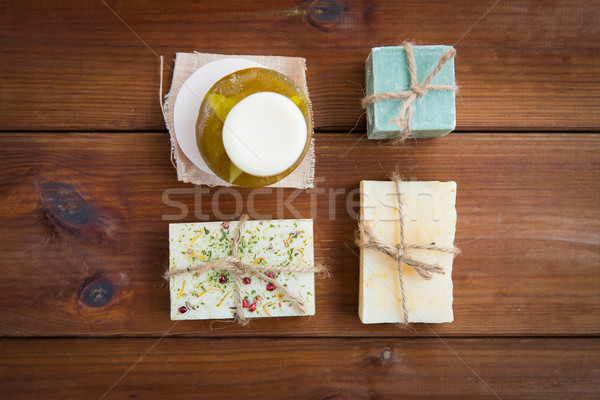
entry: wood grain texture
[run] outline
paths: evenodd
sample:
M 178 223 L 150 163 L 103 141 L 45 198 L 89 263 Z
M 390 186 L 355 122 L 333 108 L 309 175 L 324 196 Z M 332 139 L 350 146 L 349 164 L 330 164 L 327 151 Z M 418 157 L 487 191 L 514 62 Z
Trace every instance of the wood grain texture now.
M 410 399 L 425 398 L 448 399 L 594 399 L 600 389 L 598 370 L 600 366 L 600 340 L 593 339 L 448 339 L 443 342 L 437 339 L 206 339 L 115 339 L 1 339 L 2 357 L 0 361 L 0 396 L 11 399 L 80 398 L 110 399 L 135 398 L 164 398 L 176 395 L 178 399 L 217 398 L 244 399 L 250 398 L 307 399 Z
M 0 266 L 0 334 L 5 336 L 144 335 L 234 336 L 502 336 L 598 335 L 600 326 L 600 295 L 598 288 L 600 257 L 600 182 L 599 135 L 591 134 L 452 134 L 444 138 L 409 142 L 402 147 L 381 146 L 358 135 L 318 134 L 316 138 L 318 188 L 313 191 L 288 190 L 207 189 L 179 183 L 169 162 L 169 145 L 167 133 L 80 134 L 14 133 L 0 135 Z M 315 217 L 316 256 L 330 266 L 333 277 L 316 281 L 317 315 L 311 318 L 281 318 L 254 320 L 247 328 L 225 322 L 193 321 L 173 325 L 169 318 L 168 284 L 160 277 L 168 264 L 168 222 L 232 219 L 246 211 L 256 218 Z M 409 180 L 457 180 L 457 244 L 465 253 L 456 259 L 453 271 L 455 323 L 438 325 L 415 325 L 413 330 L 404 331 L 392 325 L 362 325 L 357 317 L 358 289 L 358 252 L 352 244 L 359 179 L 383 179 L 396 168 Z
M 317 130 L 349 131 L 360 118 L 359 100 L 363 94 L 365 60 L 371 47 L 398 44 L 407 39 L 420 44 L 454 44 L 459 52 L 456 61 L 457 80 L 461 87 L 457 101 L 457 130 L 597 131 L 600 126 L 600 85 L 599 1 L 471 0 L 457 3 L 444 1 L 351 1 L 341 0 L 234 2 L 212 1 L 208 2 L 74 1 L 54 2 L 4 1 L 0 6 L 0 80 L 1 130 L 163 130 L 164 126 L 158 102 L 159 72 L 158 54 L 167 59 L 166 88 L 172 76 L 169 71 L 175 52 L 203 51 L 230 54 L 273 54 L 305 57 Z M 356 128 L 364 130 L 364 117 Z

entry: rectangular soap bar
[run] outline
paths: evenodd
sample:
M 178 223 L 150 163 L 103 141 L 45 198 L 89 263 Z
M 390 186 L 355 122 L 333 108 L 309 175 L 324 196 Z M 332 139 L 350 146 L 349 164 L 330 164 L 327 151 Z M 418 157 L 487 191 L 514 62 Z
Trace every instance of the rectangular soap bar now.
M 404 46 L 374 47 L 366 60 L 366 96 L 387 92 L 401 92 L 408 91 L 411 83 L 407 58 Z M 430 90 L 422 97 L 416 100 L 413 108 L 410 137 L 422 138 L 443 136 L 455 129 L 456 123 L 455 100 L 455 92 L 446 90 Z M 392 120 L 398 116 L 404 99 L 386 99 L 367 105 L 367 131 L 369 139 L 384 139 L 395 138 L 401 135 L 396 122 Z M 444 52 L 453 47 L 438 45 L 434 46 L 412 46 L 415 61 L 418 83 L 422 83 L 426 77 L 437 65 L 440 58 Z M 450 59 L 433 79 L 430 85 L 446 85 L 451 86 L 455 84 L 454 59 Z
M 310 218 L 298 220 L 279 220 L 247 221 L 238 248 L 239 256 L 243 263 L 277 266 L 297 265 L 302 264 L 314 266 L 313 222 Z M 170 282 L 171 320 L 218 319 L 229 319 L 234 317 L 235 307 L 234 276 L 228 272 L 216 269 L 208 271 L 197 277 L 192 273 L 172 276 Z M 231 254 L 232 238 L 237 226 L 237 221 L 230 222 L 178 223 L 169 225 L 170 256 L 170 268 L 187 268 L 202 262 L 215 261 Z M 276 288 L 272 292 L 266 289 L 267 283 L 253 276 L 249 276 L 251 283 L 242 285 L 242 297 L 247 299 L 249 304 L 256 304 L 256 311 L 244 310 L 246 318 L 310 315 L 315 314 L 314 283 L 314 273 L 282 272 L 275 274 L 275 279 L 292 292 L 301 296 L 306 301 L 307 313 L 302 315 L 297 307 Z M 222 274 L 228 279 L 225 283 L 219 282 Z
M 453 247 L 457 214 L 455 208 L 456 182 L 402 182 L 400 186 L 404 207 L 405 243 L 426 244 L 449 248 Z M 421 322 L 440 323 L 453 321 L 453 286 L 451 278 L 453 258 L 453 254 L 423 249 L 408 249 L 407 255 L 421 262 L 439 264 L 444 270 L 445 274 L 433 274 L 432 280 L 425 280 L 410 266 L 403 264 L 402 271 L 408 310 L 408 322 Z M 397 265 L 391 257 L 375 250 L 361 248 L 360 266 L 359 317 L 364 324 L 404 322 Z M 361 222 L 369 225 L 374 235 L 386 244 L 395 245 L 400 242 L 400 234 L 397 198 L 394 181 L 361 181 Z

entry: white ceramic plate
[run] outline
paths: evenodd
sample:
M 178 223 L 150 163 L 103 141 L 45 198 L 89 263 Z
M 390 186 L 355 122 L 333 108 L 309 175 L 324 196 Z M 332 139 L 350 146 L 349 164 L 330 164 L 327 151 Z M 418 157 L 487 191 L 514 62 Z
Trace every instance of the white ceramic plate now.
M 238 58 L 225 58 L 204 65 L 195 71 L 183 84 L 177 96 L 174 107 L 174 128 L 176 137 L 179 145 L 186 156 L 199 168 L 205 172 L 214 175 L 202 157 L 197 146 L 196 135 L 196 124 L 200 107 L 206 94 L 215 83 L 227 75 L 242 69 L 259 67 L 264 69 L 264 66 L 255 62 L 249 60 Z

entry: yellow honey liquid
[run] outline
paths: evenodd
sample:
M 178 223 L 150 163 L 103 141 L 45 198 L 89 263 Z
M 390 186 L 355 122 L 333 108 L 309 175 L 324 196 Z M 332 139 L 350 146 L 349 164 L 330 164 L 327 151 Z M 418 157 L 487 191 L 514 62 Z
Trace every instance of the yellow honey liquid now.
M 272 70 L 263 68 L 251 68 L 238 71 L 226 76 L 217 82 L 207 93 L 200 108 L 196 126 L 196 137 L 200 153 L 211 170 L 220 178 L 233 184 L 246 187 L 261 187 L 275 183 L 287 176 L 300 164 L 309 149 L 312 136 L 312 117 L 309 103 L 304 93 L 291 78 Z M 290 168 L 279 174 L 266 177 L 255 176 L 244 172 L 232 163 L 225 150 L 222 138 L 223 124 L 230 110 L 243 99 L 257 92 L 274 92 L 287 97 L 296 104 L 304 116 L 307 127 L 307 140 L 304 148 L 300 156 Z

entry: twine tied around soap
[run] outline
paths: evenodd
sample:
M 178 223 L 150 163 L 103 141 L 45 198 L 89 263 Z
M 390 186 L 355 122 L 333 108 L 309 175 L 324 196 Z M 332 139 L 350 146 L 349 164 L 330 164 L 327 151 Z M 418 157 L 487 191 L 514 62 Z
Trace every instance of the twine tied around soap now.
M 392 178 L 395 184 L 395 193 L 398 201 L 399 229 L 400 240 L 398 244 L 392 245 L 386 244 L 376 237 L 368 224 L 359 222 L 355 242 L 358 247 L 365 249 L 369 249 L 383 253 L 394 259 L 397 265 L 403 316 L 403 324 L 408 325 L 408 311 L 406 303 L 406 296 L 402 271 L 402 263 L 412 267 L 424 280 L 431 280 L 434 274 L 445 274 L 444 269 L 439 265 L 422 262 L 407 255 L 407 249 L 422 249 L 442 252 L 457 255 L 461 253 L 460 249 L 455 247 L 449 248 L 436 246 L 433 244 L 418 244 L 405 242 L 405 231 L 403 210 L 404 206 L 400 186 L 402 179 L 399 175 L 395 174 Z
M 192 273 L 198 276 L 209 270 L 217 269 L 229 271 L 234 277 L 234 290 L 236 298 L 236 309 L 235 318 L 242 325 L 246 325 L 248 321 L 244 314 L 243 300 L 242 295 L 242 279 L 243 275 L 251 275 L 261 280 L 274 285 L 294 304 L 298 307 L 299 311 L 304 315 L 307 311 L 306 303 L 302 297 L 293 293 L 275 279 L 266 275 L 263 271 L 276 273 L 281 272 L 320 273 L 328 273 L 327 269 L 324 265 L 317 263 L 313 266 L 302 264 L 295 266 L 274 266 L 254 264 L 247 264 L 242 261 L 238 254 L 238 248 L 244 229 L 245 224 L 249 219 L 248 215 L 242 215 L 233 236 L 232 243 L 232 250 L 230 255 L 217 260 L 198 264 L 187 268 L 177 268 L 169 270 L 164 274 L 164 278 L 168 280 L 170 277 L 178 275 Z
M 416 100 L 426 95 L 428 91 L 433 90 L 455 91 L 459 88 L 455 85 L 431 85 L 430 83 L 434 76 L 440 72 L 444 64 L 456 56 L 456 51 L 453 47 L 445 51 L 440 58 L 437 65 L 420 84 L 418 84 L 416 66 L 411 42 L 404 42 L 403 45 L 407 58 L 411 83 L 410 84 L 409 90 L 401 92 L 385 92 L 365 97 L 361 101 L 362 108 L 366 109 L 369 104 L 381 101 L 387 99 L 405 99 L 397 117 L 393 119 L 402 133 L 402 135 L 392 141 L 392 144 L 398 144 L 404 142 L 411 132 L 411 120 L 414 107 Z

